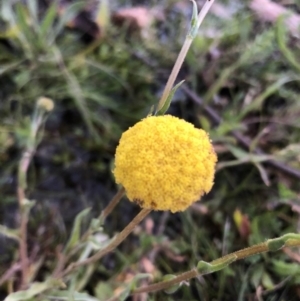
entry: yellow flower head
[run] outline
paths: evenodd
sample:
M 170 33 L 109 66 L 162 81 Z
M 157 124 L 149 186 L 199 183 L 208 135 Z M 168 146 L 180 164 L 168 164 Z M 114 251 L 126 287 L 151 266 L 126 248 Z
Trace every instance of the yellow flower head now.
M 150 209 L 161 210 L 171 210 L 172 212 L 183 211 L 194 202 L 198 200 L 204 193 L 208 193 L 212 188 L 217 158 L 212 145 L 206 132 L 200 129 L 196 129 L 193 125 L 181 119 L 168 115 L 163 116 L 153 116 L 145 118 L 123 133 L 116 151 L 114 175 L 117 183 L 122 184 L 126 191 L 129 200 L 139 203 L 141 207 Z
M 54 103 L 52 99 L 45 97 L 40 97 L 37 101 L 37 107 L 46 111 L 47 112 L 48 112 L 52 111 L 54 107 Z

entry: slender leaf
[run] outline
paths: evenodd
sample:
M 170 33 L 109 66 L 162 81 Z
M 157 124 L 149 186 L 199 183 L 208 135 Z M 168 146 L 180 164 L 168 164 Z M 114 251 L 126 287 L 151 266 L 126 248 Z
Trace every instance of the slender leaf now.
M 49 289 L 54 288 L 58 288 L 66 286 L 59 280 L 55 279 L 51 279 L 45 282 L 35 282 L 26 290 L 16 292 L 11 294 L 4 299 L 4 301 L 23 301 L 30 300 L 33 298 Z
M 68 291 L 56 291 L 49 294 L 47 294 L 47 298 L 54 301 L 62 301 L 66 300 L 69 301 L 70 299 L 70 292 Z M 100 300 L 94 297 L 93 297 L 86 293 L 74 292 L 72 293 L 71 294 L 71 300 L 78 301 L 100 301 Z
M 66 246 L 65 251 L 66 253 L 70 250 L 76 245 L 80 238 L 81 231 L 81 227 L 83 219 L 87 216 L 91 209 L 92 208 L 87 208 L 82 211 L 76 216 L 72 231 L 70 238 Z
M 288 47 L 286 41 L 286 35 L 287 37 L 286 30 L 286 25 L 285 25 L 283 16 L 281 16 L 278 20 L 276 26 L 276 33 L 277 41 L 279 48 L 287 61 L 297 72 L 300 72 L 300 64 L 293 53 Z
M 44 18 L 40 26 L 40 31 L 41 35 L 46 35 L 50 30 L 54 22 L 55 18 L 57 14 L 57 4 L 54 0 L 48 9 Z
M 19 231 L 14 229 L 7 228 L 6 226 L 0 225 L 0 233 L 5 236 L 9 238 L 14 239 L 18 241 L 19 241 L 20 237 L 19 236 Z
M 169 108 L 174 95 L 178 88 L 183 84 L 184 80 L 182 80 L 182 81 L 175 85 L 170 92 L 170 93 L 167 98 L 161 109 L 158 111 L 157 111 L 156 115 L 164 115 L 165 113 Z
M 274 83 L 268 86 L 268 88 L 262 93 L 258 96 L 247 106 L 244 109 L 240 114 L 241 118 L 247 114 L 252 111 L 259 110 L 261 107 L 265 99 L 266 99 L 273 94 L 278 91 L 281 87 L 290 82 L 295 81 L 299 81 L 300 79 L 294 76 L 287 75 L 282 77 L 281 77 Z
M 38 25 L 38 1 L 36 0 L 27 0 L 27 3 L 28 9 L 30 13 L 31 18 L 32 18 L 35 23 L 35 25 Z

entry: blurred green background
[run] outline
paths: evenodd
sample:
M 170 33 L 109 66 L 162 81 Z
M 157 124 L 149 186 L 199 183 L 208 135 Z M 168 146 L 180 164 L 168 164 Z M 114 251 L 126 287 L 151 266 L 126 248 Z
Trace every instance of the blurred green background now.
M 17 166 L 29 132 L 30 119 L 38 97 L 45 96 L 55 101 L 55 109 L 48 117 L 42 137 L 29 170 L 27 196 L 37 202 L 30 215 L 28 234 L 28 244 L 32 262 L 43 261 L 35 278 L 41 282 L 54 265 L 58 246 L 65 244 L 75 217 L 84 208 L 93 207 L 91 216 L 97 217 L 117 190 L 111 171 L 116 147 L 122 132 L 148 114 L 152 105 L 158 101 L 189 27 L 192 6 L 189 1 L 120 1 L 18 1 L 2 0 L 0 6 L 0 224 L 14 229 L 18 227 L 19 217 L 16 193 L 17 181 L 16 176 Z M 299 100 L 300 44 L 300 32 L 292 26 L 300 16 L 300 5 L 298 1 L 262 1 L 260 9 L 257 1 L 216 0 L 193 43 L 178 80 L 186 79 L 184 85 L 177 92 L 168 113 L 182 118 L 209 132 L 219 158 L 215 184 L 211 192 L 185 212 L 177 214 L 153 212 L 146 220 L 115 252 L 105 257 L 80 289 L 101 301 L 106 291 L 113 290 L 133 275 L 143 272 L 151 273 L 155 277 L 170 273 L 179 273 L 195 266 L 199 260 L 209 261 L 228 253 L 288 232 L 299 232 L 300 222 L 300 104 Z M 146 299 L 132 297 L 126 300 L 300 300 L 300 254 L 296 249 L 256 256 L 236 263 L 218 273 L 195 279 L 171 296 L 161 292 L 149 295 Z M 121 230 L 139 211 L 138 207 L 124 199 L 105 223 L 104 229 L 110 236 Z M 0 239 L 0 278 L 18 259 L 16 242 L 1 234 Z M 274 4 L 283 10 L 288 9 L 293 16 L 278 19 L 273 16 Z M 7 282 L 0 287 L 2 299 L 7 295 Z M 198 1 L 199 8 L 205 1 Z

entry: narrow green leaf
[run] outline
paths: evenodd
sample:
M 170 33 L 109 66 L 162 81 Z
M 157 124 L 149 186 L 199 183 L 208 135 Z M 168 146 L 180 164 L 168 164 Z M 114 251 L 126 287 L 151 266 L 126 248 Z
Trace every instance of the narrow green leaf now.
M 152 116 L 154 112 L 154 105 L 152 105 L 150 109 L 148 114 L 146 115 L 148 116 Z
M 263 288 L 270 289 L 274 288 L 275 285 L 269 273 L 265 272 L 264 272 L 262 276 L 262 277 L 261 281 L 263 286 L 265 287 Z
M 263 165 L 257 162 L 253 162 L 254 166 L 255 165 L 259 172 L 262 179 L 266 186 L 270 186 L 270 182 L 268 174 L 266 170 Z
M 52 25 L 53 25 L 55 18 L 57 14 L 57 4 L 54 0 L 48 9 L 42 22 L 41 21 L 40 30 L 41 35 L 46 35 L 50 30 Z
M 276 23 L 276 36 L 278 45 L 280 50 L 287 61 L 297 72 L 300 72 L 300 64 L 293 53 L 288 47 L 286 41 L 287 34 L 286 33 L 286 25 L 284 22 L 284 16 L 280 16 L 282 17 L 279 17 Z
M 16 240 L 19 241 L 20 237 L 19 236 L 19 231 L 14 229 L 7 228 L 6 226 L 0 225 L 0 233 L 5 236 Z
M 296 240 L 300 241 L 300 234 L 298 233 L 288 233 L 282 236 L 285 240 L 285 241 L 292 240 Z
M 257 110 L 260 110 L 264 101 L 270 96 L 276 92 L 283 86 L 288 83 L 294 81 L 299 81 L 300 79 L 294 76 L 292 76 L 287 75 L 280 78 L 274 83 L 268 86 L 268 88 L 262 93 L 255 98 L 249 105 L 244 108 L 240 114 L 241 119 L 243 117 L 250 112 Z
M 11 63 L 6 64 L 2 64 L 0 67 L 0 75 L 2 75 L 7 72 L 10 71 L 19 65 L 24 61 L 22 60 L 23 61 L 18 61 Z
M 197 265 L 197 269 L 199 273 L 199 274 L 203 275 L 208 274 L 213 272 L 212 265 L 210 263 L 203 261 L 199 261 Z
M 113 296 L 114 291 L 112 285 L 106 282 L 102 282 L 102 280 L 100 283 L 99 281 L 94 289 L 94 293 L 97 298 L 101 301 L 105 301 L 109 299 L 112 295 Z
M 287 234 L 277 238 L 267 240 L 267 244 L 270 251 L 276 251 L 284 247 L 287 241 L 289 240 L 293 240 L 300 241 L 300 234 L 291 233 L 287 233 Z
M 78 214 L 77 215 L 74 222 L 72 232 L 69 240 L 65 248 L 65 252 L 67 253 L 69 251 L 76 245 L 80 238 L 81 230 L 81 226 L 83 219 L 87 216 L 91 209 L 92 208 L 86 208 Z
M 226 144 L 226 146 L 233 155 L 238 159 L 245 159 L 243 158 L 248 157 L 249 153 L 242 149 L 242 148 L 235 146 L 231 144 Z
M 45 296 L 51 300 L 64 301 L 64 300 L 69 301 L 69 300 L 76 301 L 100 301 L 100 300 L 94 297 L 93 297 L 86 293 L 75 292 L 71 292 L 71 295 L 69 291 L 53 291 Z M 71 300 L 70 298 L 71 296 Z
M 20 30 L 25 35 L 27 40 L 29 41 L 33 41 L 33 34 L 32 29 L 30 26 L 30 22 L 28 22 L 28 17 L 29 17 L 25 7 L 22 3 L 18 2 L 16 5 L 16 14 L 17 20 Z
M 196 2 L 193 0 L 191 0 L 193 4 L 192 19 L 191 17 L 190 28 L 188 35 L 191 39 L 195 38 L 196 34 L 197 36 L 198 28 L 198 10 Z
M 121 294 L 118 299 L 118 301 L 125 301 L 130 295 L 130 293 L 131 291 L 129 286 L 127 286 L 123 292 Z
M 299 265 L 298 263 L 289 263 L 281 260 L 277 260 L 273 259 L 272 262 L 272 270 L 277 274 L 283 276 L 292 276 L 298 274 L 299 276 L 300 272 Z
M 178 283 L 174 285 L 165 290 L 163 291 L 168 294 L 172 294 L 176 292 L 180 287 L 180 283 Z M 172 280 L 176 278 L 176 276 L 172 274 L 168 274 L 164 276 L 163 277 L 163 281 L 167 281 Z
M 30 300 L 33 298 L 49 289 L 54 288 L 61 288 L 65 287 L 64 283 L 59 280 L 55 279 L 49 279 L 48 281 L 44 282 L 35 282 L 26 290 L 16 292 L 11 294 L 4 299 L 4 301 L 23 301 Z
M 165 113 L 168 109 L 170 105 L 174 95 L 178 88 L 183 84 L 184 80 L 182 80 L 182 81 L 175 85 L 170 92 L 170 93 L 167 98 L 161 109 L 158 111 L 157 111 L 156 115 L 164 115 Z
M 225 268 L 226 267 L 233 262 L 236 261 L 237 257 L 235 254 L 232 254 L 225 256 L 210 263 L 203 261 L 199 261 L 197 265 L 197 270 L 202 274 L 207 274 L 215 272 Z
M 53 40 L 54 38 L 54 41 L 57 36 L 62 30 L 67 23 L 74 19 L 77 14 L 83 9 L 86 4 L 85 1 L 81 1 L 72 4 L 67 7 L 63 14 L 59 19 L 58 23 L 57 24 L 53 29 Z
M 274 252 L 279 250 L 285 246 L 286 239 L 283 236 L 275 239 L 269 239 L 267 242 L 267 244 L 269 251 Z
M 264 271 L 264 265 L 262 264 L 256 264 L 252 271 L 251 272 L 252 275 L 251 276 L 250 281 L 252 285 L 256 288 L 260 285 L 262 276 Z
M 27 3 L 28 9 L 30 13 L 31 18 L 33 19 L 36 24 L 34 25 L 37 25 L 38 19 L 38 1 L 36 0 L 28 0 Z

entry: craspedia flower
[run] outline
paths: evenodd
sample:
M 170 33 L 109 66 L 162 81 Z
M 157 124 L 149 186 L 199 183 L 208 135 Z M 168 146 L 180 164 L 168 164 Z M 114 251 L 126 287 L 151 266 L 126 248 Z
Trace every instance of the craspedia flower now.
M 129 200 L 137 202 L 143 208 L 158 210 L 171 210 L 172 212 L 183 211 L 194 202 L 200 199 L 203 194 L 209 192 L 213 185 L 215 169 L 217 158 L 209 138 L 206 132 L 200 129 L 196 129 L 193 125 L 181 119 L 168 115 L 163 116 L 153 116 L 145 118 L 123 133 L 116 151 L 114 175 L 117 183 L 123 185 Z

